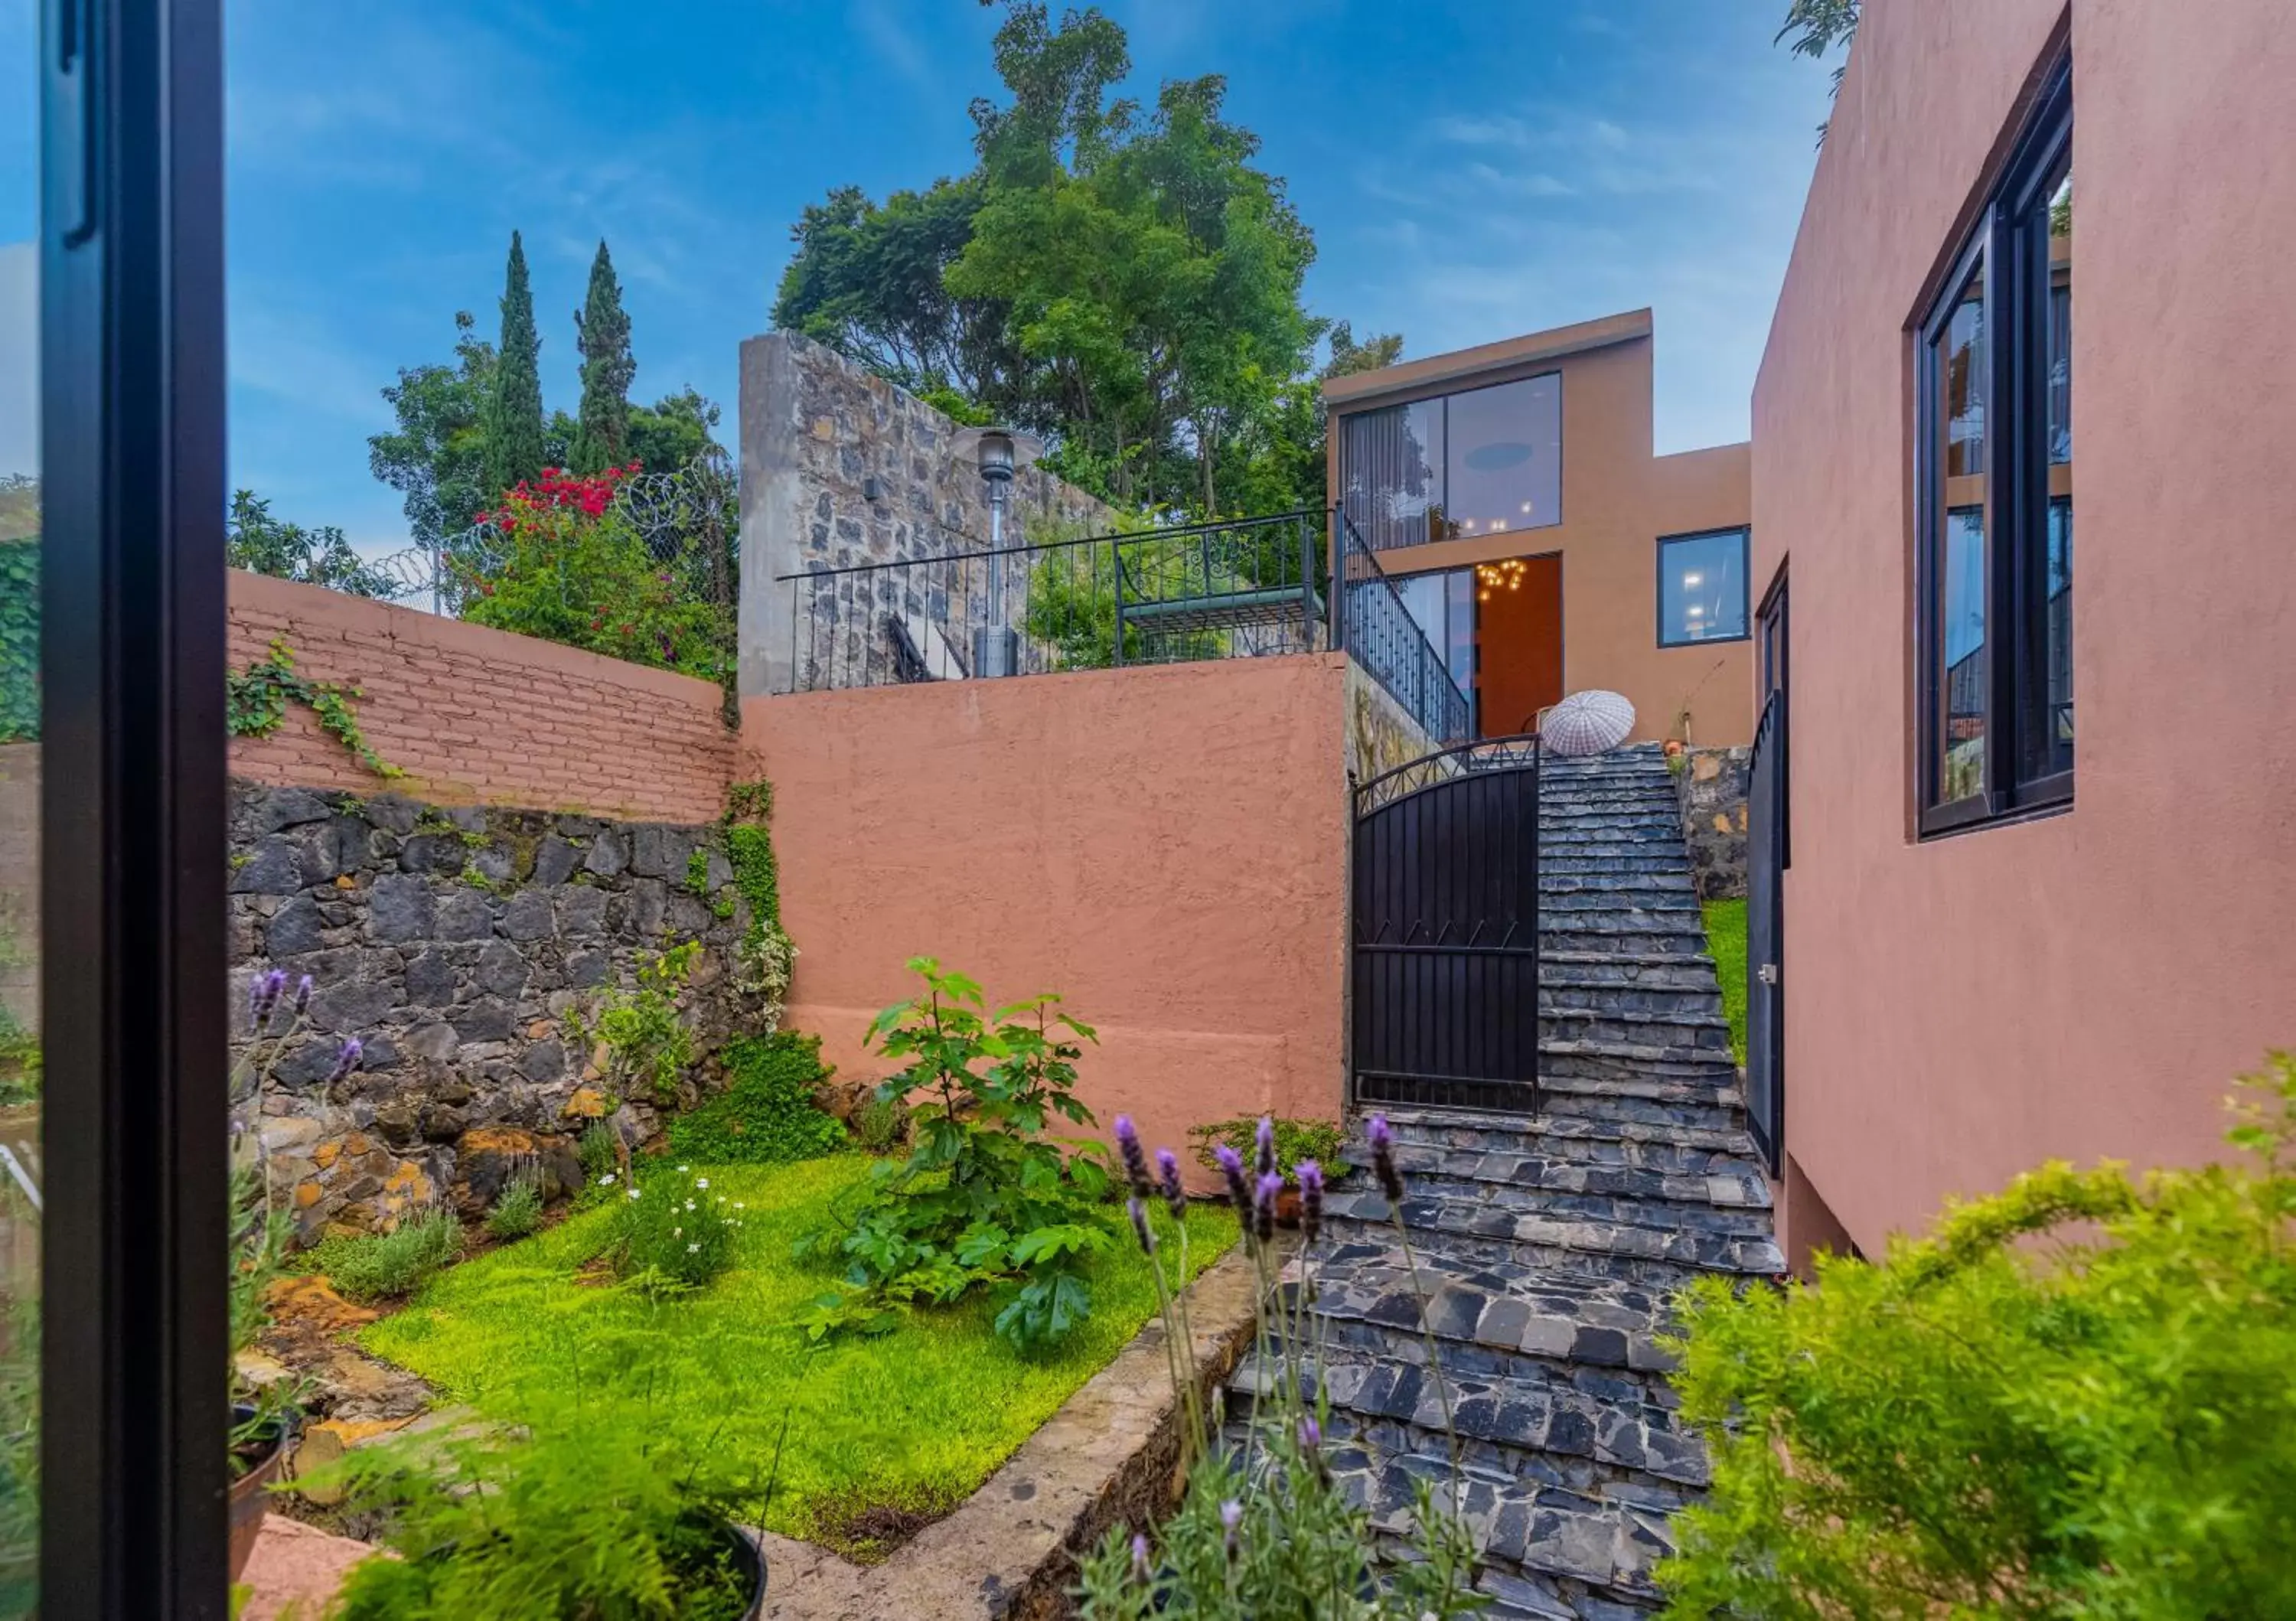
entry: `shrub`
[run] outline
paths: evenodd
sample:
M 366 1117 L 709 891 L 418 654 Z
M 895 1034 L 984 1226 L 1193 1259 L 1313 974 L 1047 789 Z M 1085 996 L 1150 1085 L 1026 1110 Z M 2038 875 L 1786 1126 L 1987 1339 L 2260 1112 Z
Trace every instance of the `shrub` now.
M 1298 1187 L 1294 1168 L 1302 1160 L 1316 1162 L 1328 1180 L 1337 1180 L 1347 1169 L 1340 1158 L 1343 1142 L 1343 1131 L 1339 1123 L 1316 1119 L 1271 1118 L 1276 1161 L 1288 1187 Z M 1224 1144 L 1248 1159 L 1254 1156 L 1259 1119 L 1239 1118 L 1190 1128 L 1197 1159 L 1206 1168 L 1217 1168 L 1216 1148 Z
M 485 1220 L 488 1232 L 497 1239 L 511 1240 L 529 1236 L 540 1226 L 545 1207 L 540 1166 L 523 1158 L 502 1188 Z
M 804 1248 L 839 1247 L 849 1260 L 847 1289 L 823 1296 L 804 1322 L 816 1339 L 844 1327 L 889 1328 L 895 1307 L 921 1299 L 946 1305 L 986 1286 L 1018 1285 L 996 1320 L 996 1331 L 1024 1349 L 1059 1342 L 1086 1319 L 1092 1307 L 1084 1260 L 1111 1242 L 1104 1153 L 1096 1143 L 1079 1144 L 1072 1155 L 1044 1134 L 1054 1116 L 1088 1126 L 1094 1117 L 1072 1092 L 1080 1047 L 1069 1038 L 1095 1039 L 1089 1026 L 1052 1011 L 1059 998 L 1046 994 L 988 1012 L 978 984 L 922 956 L 906 965 L 924 979 L 924 994 L 881 1012 L 868 1032 L 882 1055 L 908 1060 L 875 1094 L 889 1103 L 922 1090 L 933 1098 L 912 1111 L 913 1147 L 906 1161 L 874 1166 L 867 1200 L 849 1227 L 817 1232 Z
M 405 1297 L 432 1272 L 457 1258 L 463 1247 L 463 1232 L 453 1213 L 435 1207 L 407 1217 L 390 1232 L 324 1240 L 313 1253 L 313 1263 L 342 1294 L 359 1302 Z
M 610 990 L 602 996 L 590 1020 L 577 1013 L 569 1016 L 577 1045 L 585 1049 L 602 1040 L 608 1050 L 607 1081 L 617 1091 L 643 1086 L 659 1104 L 676 1101 L 683 1075 L 693 1060 L 693 1036 L 683 1019 L 680 1002 L 701 948 L 698 941 L 688 940 L 663 953 L 643 953 L 636 970 L 637 987 L 635 991 Z
M 847 1146 L 846 1128 L 815 1105 L 816 1089 L 831 1072 L 819 1060 L 820 1038 L 785 1032 L 767 1037 L 744 1037 L 728 1044 L 721 1056 L 730 1079 L 726 1090 L 668 1124 L 668 1137 L 671 1152 L 682 1159 L 705 1164 L 775 1163 L 818 1158 Z
M 1704 1429 L 1713 1453 L 1713 1497 L 1679 1519 L 1680 1554 L 1660 1568 L 1676 1616 L 2071 1617 L 2188 1618 L 2296 1614 L 2296 1550 L 2284 1520 L 2296 1489 L 2296 1060 L 2279 1054 L 2230 1141 L 2259 1155 L 2260 1167 L 2218 1166 L 2130 1177 L 2114 1163 L 2080 1173 L 2056 1162 L 2019 1178 L 1998 1196 L 1949 1208 L 1929 1240 L 1894 1241 L 1883 1264 L 1821 1257 L 1817 1286 L 1734 1296 L 1726 1285 L 1703 1281 L 1688 1295 L 1677 1381 L 1685 1416 Z
M 613 1128 L 603 1121 L 595 1121 L 585 1130 L 578 1142 L 578 1154 L 587 1188 L 616 1170 L 619 1161 L 619 1139 Z
M 618 1199 L 608 1253 L 616 1274 L 656 1295 L 702 1288 L 731 1263 L 735 1229 L 741 1224 L 740 1208 L 710 1190 L 709 1176 L 693 1173 L 689 1166 L 654 1161 L 633 1169 L 631 1180 Z
M 736 1621 L 750 1602 L 749 1580 L 724 1530 L 727 1494 L 696 1488 L 694 1467 L 652 1440 L 652 1426 L 577 1412 L 545 1415 L 516 1433 L 496 1430 L 358 1449 L 324 1478 L 343 1487 L 353 1512 L 383 1519 L 381 1539 L 398 1558 L 372 1558 L 352 1568 L 330 1614 L 340 1621 L 461 1621 L 478 1616 L 547 1621 L 576 1617 Z

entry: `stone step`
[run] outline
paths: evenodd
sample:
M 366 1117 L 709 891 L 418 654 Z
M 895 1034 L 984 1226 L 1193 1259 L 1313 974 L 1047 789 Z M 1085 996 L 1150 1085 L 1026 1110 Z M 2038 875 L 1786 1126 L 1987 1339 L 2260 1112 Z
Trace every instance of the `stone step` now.
M 1561 926 L 1576 926 L 1578 919 L 1587 913 L 1634 913 L 1649 914 L 1669 927 L 1693 929 L 1703 935 L 1703 916 L 1698 897 L 1685 873 L 1680 882 L 1669 885 L 1648 875 L 1639 875 L 1632 881 L 1592 885 L 1541 883 L 1539 903 L 1542 918 L 1552 918 Z
M 1727 1047 L 1695 1048 L 1589 1038 L 1572 1039 L 1541 1036 L 1537 1079 L 1548 1093 L 1562 1089 L 1622 1095 L 1652 1095 L 1641 1090 L 1645 1084 L 1661 1084 L 1678 1090 L 1665 1094 L 1665 1101 L 1701 1102 L 1736 1093 L 1737 1067 Z
M 1559 978 L 1546 963 L 1540 964 L 1539 1004 L 1542 1014 L 1551 1015 L 1566 1011 L 1585 1011 L 1603 1013 L 1623 1011 L 1669 1016 L 1690 1015 L 1702 1019 L 1722 1017 L 1720 993 L 1710 977 L 1704 987 L 1651 985 Z
M 1538 933 L 1542 951 L 1549 958 L 1557 954 L 1587 954 L 1597 956 L 1659 954 L 1708 960 L 1708 944 L 1702 928 L 1686 917 L 1648 920 L 1637 926 L 1632 922 L 1632 914 L 1580 913 L 1556 917 Z
M 1395 1161 L 1405 1175 L 1406 1192 L 1455 1199 L 1482 1199 L 1496 1207 L 1519 1210 L 1554 1209 L 1574 1215 L 1602 1213 L 1602 1207 L 1616 1207 L 1622 1221 L 1646 1225 L 1697 1225 L 1718 1231 L 1765 1232 L 1772 1200 L 1767 1178 L 1751 1160 L 1708 1155 L 1708 1168 L 1678 1168 L 1620 1160 L 1611 1164 L 1563 1152 L 1545 1152 L 1531 1140 L 1521 1151 L 1488 1150 L 1469 1154 L 1398 1144 Z M 1345 1150 L 1346 1162 L 1364 1173 L 1345 1183 L 1350 1192 L 1373 1187 L 1366 1151 L 1352 1146 Z
M 1542 839 L 1538 854 L 1542 864 L 1551 862 L 1588 862 L 1622 860 L 1645 862 L 1665 861 L 1677 867 L 1688 866 L 1685 847 L 1677 830 L 1672 838 L 1611 837 L 1571 835 L 1569 839 Z
M 1646 788 L 1633 786 L 1605 786 L 1590 789 L 1568 788 L 1549 784 L 1542 791 L 1540 800 L 1542 815 L 1552 813 L 1611 813 L 1621 811 L 1661 815 L 1679 820 L 1679 800 L 1669 784 Z
M 1669 1292 L 1702 1275 L 1774 1277 L 1784 1270 L 1782 1253 L 1768 1232 L 1717 1232 L 1697 1228 L 1633 1226 L 1602 1218 L 1497 1209 L 1478 1202 L 1419 1198 L 1407 1191 L 1403 1208 L 1406 1226 L 1456 1261 L 1521 1265 L 1573 1275 L 1620 1281 Z M 1326 1224 L 1335 1242 L 1368 1242 L 1393 1231 L 1383 1196 L 1375 1191 L 1330 1197 Z
M 1542 862 L 1538 871 L 1539 888 L 1543 897 L 1582 896 L 1618 896 L 1686 897 L 1694 906 L 1697 900 L 1693 877 L 1685 866 L 1669 871 L 1604 872 L 1557 871 L 1554 865 Z
M 1610 832 L 1637 839 L 1683 839 L 1679 817 L 1664 809 L 1609 811 L 1543 806 L 1538 817 L 1541 844 L 1569 839 L 1570 835 Z
M 1463 1176 L 1505 1175 L 1507 1164 L 1519 1159 L 1573 1162 L 1585 1166 L 1651 1170 L 1672 1175 L 1761 1175 L 1760 1166 L 1751 1139 L 1743 1130 L 1639 1124 L 1546 1114 L 1501 1125 L 1487 1116 L 1396 1111 L 1390 1118 L 1396 1138 L 1395 1160 L 1406 1177 L 1423 1172 Z M 1350 1158 L 1361 1156 L 1358 1133 L 1342 1154 Z
M 1611 875 L 1659 874 L 1671 876 L 1687 873 L 1687 864 L 1680 851 L 1654 841 L 1652 845 L 1632 845 L 1628 854 L 1585 855 L 1586 847 L 1559 847 L 1542 853 L 1538 863 L 1541 875 L 1584 877 Z
M 1550 951 L 1542 954 L 1540 968 L 1542 984 L 1597 984 L 1637 985 L 1651 988 L 1689 988 L 1715 985 L 1712 960 L 1703 951 L 1689 958 L 1677 953 L 1640 953 L 1626 950 L 1607 950 L 1600 952 Z
M 1540 1027 L 1543 1051 L 1546 1043 L 1565 1043 L 1579 1048 L 1593 1045 L 1647 1049 L 1689 1062 L 1687 1056 L 1727 1058 L 1731 1052 L 1729 1025 L 1718 1011 L 1652 1011 L 1611 1006 L 1553 1006 L 1541 998 Z
M 1538 1077 L 1539 1116 L 1545 1120 L 1585 1122 L 1591 1126 L 1626 1127 L 1677 1126 L 1717 1134 L 1745 1131 L 1742 1101 L 1734 1087 L 1723 1088 L 1703 1082 L 1689 1084 L 1652 1081 L 1623 1083 L 1615 1078 L 1594 1080 L 1551 1070 Z

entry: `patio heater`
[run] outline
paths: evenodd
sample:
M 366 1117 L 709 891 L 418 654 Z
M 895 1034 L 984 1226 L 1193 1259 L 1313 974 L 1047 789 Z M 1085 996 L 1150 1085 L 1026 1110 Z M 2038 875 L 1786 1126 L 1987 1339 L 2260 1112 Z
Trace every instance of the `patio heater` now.
M 1017 629 L 1007 624 L 1005 561 L 1004 553 L 1004 517 L 1011 484 L 1018 471 L 1032 463 L 1043 451 L 1042 443 L 1032 436 L 993 426 L 965 430 L 956 436 L 952 447 L 959 454 L 972 454 L 986 487 L 990 513 L 990 549 L 986 562 L 986 610 L 983 622 L 972 630 L 971 674 L 977 679 L 1019 674 L 1019 640 Z

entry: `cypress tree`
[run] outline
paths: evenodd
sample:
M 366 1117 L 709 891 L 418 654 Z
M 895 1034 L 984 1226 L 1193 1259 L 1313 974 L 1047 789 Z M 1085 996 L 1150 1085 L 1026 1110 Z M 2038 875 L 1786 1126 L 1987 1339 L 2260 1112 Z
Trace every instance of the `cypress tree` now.
M 536 328 L 528 270 L 520 233 L 514 231 L 509 252 L 504 294 L 501 301 L 501 333 L 492 390 L 488 408 L 485 471 L 488 499 L 493 500 L 521 480 L 538 477 L 545 463 L 543 408 L 538 371 L 539 340 Z
M 579 430 L 572 453 L 573 471 L 588 475 L 625 463 L 629 439 L 630 405 L 627 395 L 636 368 L 630 343 L 630 325 L 605 242 L 602 238 L 594 259 L 585 305 L 576 312 L 577 344 L 581 358 L 582 392 L 579 412 Z

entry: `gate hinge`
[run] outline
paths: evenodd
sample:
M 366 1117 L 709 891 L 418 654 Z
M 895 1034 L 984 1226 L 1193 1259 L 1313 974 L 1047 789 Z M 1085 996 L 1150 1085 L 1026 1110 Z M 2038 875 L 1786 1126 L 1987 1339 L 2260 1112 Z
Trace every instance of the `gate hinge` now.
M 1780 979 L 1780 970 L 1778 963 L 1766 962 L 1758 965 L 1756 971 L 1758 979 L 1765 985 L 1775 986 L 1778 984 Z

